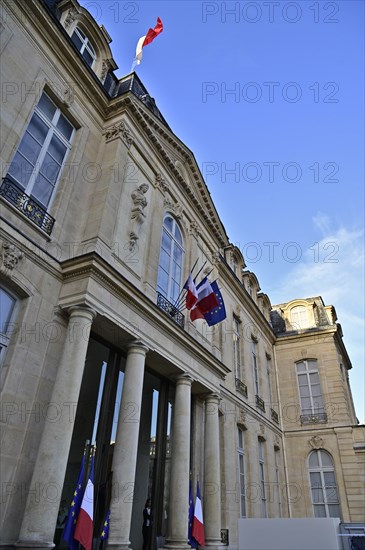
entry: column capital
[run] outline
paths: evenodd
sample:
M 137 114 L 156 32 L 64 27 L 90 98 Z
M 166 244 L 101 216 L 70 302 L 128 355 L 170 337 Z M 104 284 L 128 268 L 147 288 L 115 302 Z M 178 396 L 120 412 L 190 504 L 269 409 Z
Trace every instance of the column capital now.
M 142 354 L 145 356 L 149 350 L 149 348 L 140 340 L 135 340 L 127 345 L 128 353 L 137 353 Z
M 70 320 L 73 317 L 85 317 L 88 321 L 92 322 L 96 316 L 96 311 L 93 309 L 87 306 L 72 306 L 67 309 L 70 316 Z
M 204 396 L 206 403 L 213 403 L 218 405 L 221 400 L 221 396 L 220 393 L 216 392 L 212 392 Z
M 178 375 L 173 378 L 176 383 L 176 385 L 187 385 L 191 386 L 193 381 L 194 381 L 192 377 L 188 374 L 187 373 L 183 373 Z

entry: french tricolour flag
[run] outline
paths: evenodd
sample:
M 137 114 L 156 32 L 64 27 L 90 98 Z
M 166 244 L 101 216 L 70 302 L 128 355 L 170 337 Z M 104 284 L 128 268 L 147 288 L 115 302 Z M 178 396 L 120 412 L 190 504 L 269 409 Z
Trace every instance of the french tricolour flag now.
M 163 24 L 160 18 L 158 16 L 156 25 L 154 29 L 150 28 L 146 35 L 142 36 L 139 40 L 137 44 L 134 65 L 139 65 L 142 60 L 142 51 L 144 47 L 152 42 L 163 30 Z
M 87 550 L 92 550 L 93 532 L 93 515 L 94 493 L 94 457 L 93 455 L 89 477 L 77 521 L 74 537 L 74 539 L 79 541 L 82 546 Z
M 191 273 L 190 273 L 188 278 L 185 284 L 184 285 L 184 289 L 188 290 L 187 291 L 186 300 L 186 309 L 190 310 L 196 303 L 198 300 L 198 292 L 194 282 L 194 280 Z
M 201 497 L 200 492 L 199 484 L 197 481 L 197 494 L 196 498 L 194 515 L 192 531 L 192 535 L 201 547 L 205 545 L 204 532 L 204 527 L 202 507 Z
M 219 305 L 218 301 L 213 288 L 207 277 L 205 277 L 199 284 L 196 288 L 198 295 L 198 299 L 195 305 L 192 309 L 190 313 L 190 317 L 192 321 L 200 318 L 204 319 L 204 314 L 205 314 L 211 311 Z

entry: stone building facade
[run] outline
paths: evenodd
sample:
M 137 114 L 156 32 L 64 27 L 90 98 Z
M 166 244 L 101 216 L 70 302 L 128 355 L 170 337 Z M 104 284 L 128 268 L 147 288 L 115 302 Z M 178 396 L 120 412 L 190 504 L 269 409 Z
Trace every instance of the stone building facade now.
M 119 80 L 113 72 L 117 67 L 110 49 L 111 38 L 75 0 L 3 0 L 0 24 L 2 70 L 1 181 L 1 424 L 1 545 L 47 548 L 60 540 L 57 523 L 61 503 L 71 501 L 85 446 L 95 450 L 94 536 L 98 538 L 107 510 L 111 510 L 108 546 L 120 549 L 141 547 L 141 515 L 146 498 L 151 496 L 154 513 L 152 541 L 163 540 L 167 548 L 187 548 L 189 479 L 202 487 L 206 546 L 216 548 L 223 543 L 237 549 L 237 520 L 241 517 L 339 517 L 345 522 L 364 522 L 364 427 L 357 424 L 347 374 L 351 367 L 334 309 L 317 297 L 272 307 L 238 249 L 230 243 L 192 153 L 174 134 L 135 72 Z M 219 283 L 227 314 L 225 321 L 211 328 L 199 320 L 193 324 L 177 304 L 182 285 L 194 262 Z

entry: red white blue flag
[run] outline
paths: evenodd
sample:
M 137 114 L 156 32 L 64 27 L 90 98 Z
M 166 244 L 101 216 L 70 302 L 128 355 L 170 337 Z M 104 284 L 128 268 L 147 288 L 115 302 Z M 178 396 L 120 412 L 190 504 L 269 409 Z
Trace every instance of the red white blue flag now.
M 92 550 L 93 532 L 94 523 L 93 520 L 94 494 L 94 457 L 93 455 L 89 477 L 82 502 L 77 521 L 74 537 L 74 539 L 79 541 L 82 546 L 87 550 Z
M 197 481 L 197 494 L 196 498 L 194 515 L 192 531 L 192 537 L 197 541 L 200 546 L 205 546 L 204 529 L 204 525 L 201 498 L 199 484 Z
M 198 295 L 198 299 L 195 305 L 191 310 L 190 315 L 191 320 L 193 321 L 199 318 L 204 319 L 206 314 L 214 309 L 220 305 L 211 284 L 206 276 L 199 284 L 196 288 Z
M 198 300 L 198 292 L 194 282 L 194 280 L 191 273 L 190 273 L 188 278 L 186 282 L 185 283 L 183 288 L 187 290 L 186 301 L 186 309 L 190 310 L 196 303 Z

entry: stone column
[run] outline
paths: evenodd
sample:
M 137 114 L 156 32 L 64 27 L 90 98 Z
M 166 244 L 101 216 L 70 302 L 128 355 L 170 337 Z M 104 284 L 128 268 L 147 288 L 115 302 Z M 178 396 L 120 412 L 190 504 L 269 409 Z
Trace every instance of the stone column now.
M 188 536 L 188 522 L 189 488 L 190 450 L 191 395 L 191 390 L 192 378 L 184 373 L 176 379 L 176 385 L 174 409 L 173 414 L 171 467 L 170 490 L 168 516 L 168 535 L 166 544 L 166 548 L 183 550 L 192 548 L 187 544 Z
M 125 550 L 129 548 L 129 542 L 137 459 L 141 409 L 145 362 L 146 355 L 148 348 L 140 342 L 135 342 L 129 345 L 124 377 L 123 387 L 113 459 L 112 470 L 113 474 L 112 485 L 112 496 L 110 508 L 110 529 L 108 541 L 108 547 L 117 550 Z M 142 511 L 144 503 L 141 503 Z
M 219 406 L 219 398 L 218 394 L 213 393 L 206 398 L 205 419 L 204 465 L 204 490 L 203 513 L 205 532 L 205 547 L 216 548 L 221 545 L 221 492 L 220 469 L 219 421 L 218 404 Z
M 88 307 L 71 307 L 69 311 L 70 315 L 67 334 L 48 410 L 54 409 L 51 420 L 48 412 L 45 422 L 29 490 L 17 547 L 29 547 L 50 548 L 54 547 L 53 541 L 61 496 L 74 426 L 73 407 L 78 401 L 89 340 L 90 328 L 96 313 Z

